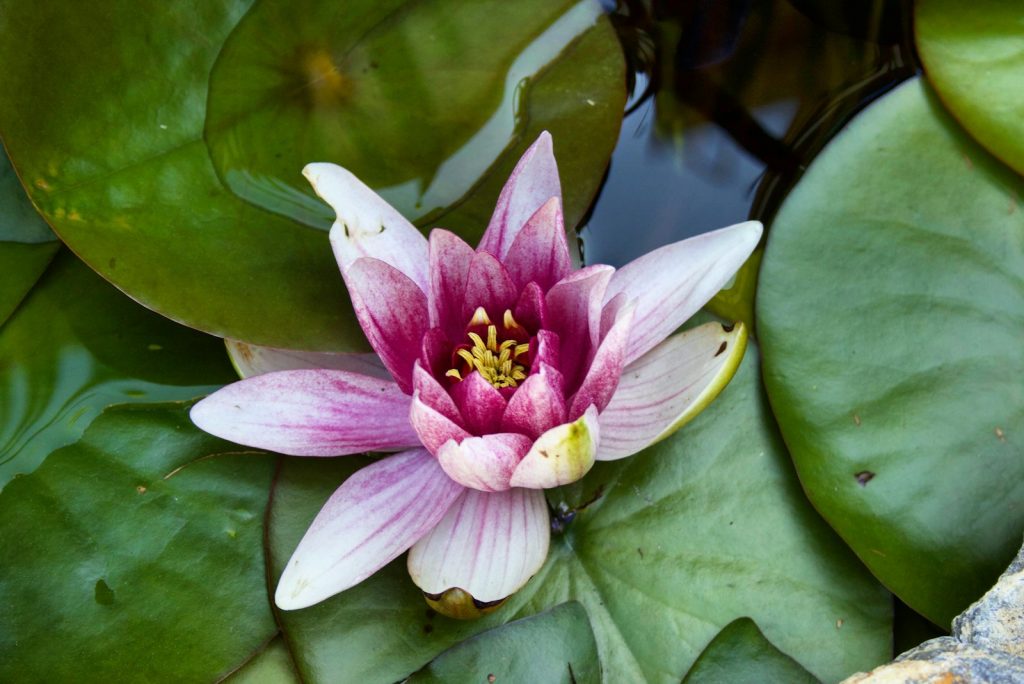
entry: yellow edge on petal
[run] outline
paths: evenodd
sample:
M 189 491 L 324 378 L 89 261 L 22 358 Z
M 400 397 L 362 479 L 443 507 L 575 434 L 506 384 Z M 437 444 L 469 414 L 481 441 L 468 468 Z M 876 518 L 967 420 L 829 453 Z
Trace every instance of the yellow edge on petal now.
M 507 597 L 499 600 L 485 603 L 477 601 L 467 592 L 460 588 L 455 587 L 437 595 L 423 593 L 426 603 L 434 610 L 443 615 L 454 619 L 465 620 L 477 619 L 498 609 L 506 601 Z
M 729 383 L 737 371 L 746 351 L 748 336 L 748 331 L 743 322 L 735 322 L 731 330 L 722 324 L 722 330 L 721 341 L 727 345 L 726 350 L 727 356 L 724 363 L 716 375 L 684 413 L 679 416 L 676 421 L 659 434 L 650 444 L 656 443 L 670 436 L 693 419 L 709 406 L 712 402 Z

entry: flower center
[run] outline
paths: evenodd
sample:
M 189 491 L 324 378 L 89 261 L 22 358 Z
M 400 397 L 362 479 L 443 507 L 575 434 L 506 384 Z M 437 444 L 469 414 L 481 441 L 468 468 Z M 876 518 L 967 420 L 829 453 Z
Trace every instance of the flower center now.
M 478 306 L 467 328 L 469 342 L 458 345 L 453 354 L 453 367 L 444 374 L 459 382 L 475 370 L 495 388 L 514 388 L 527 377 L 529 348 L 528 336 L 524 328 L 516 322 L 510 310 L 505 310 L 499 336 L 499 326 L 492 323 L 485 309 Z

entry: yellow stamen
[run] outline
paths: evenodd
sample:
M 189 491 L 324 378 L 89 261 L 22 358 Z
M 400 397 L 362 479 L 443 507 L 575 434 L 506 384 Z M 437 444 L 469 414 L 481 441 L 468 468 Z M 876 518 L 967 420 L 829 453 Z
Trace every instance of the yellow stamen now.
M 467 336 L 472 343 L 472 347 L 458 349 L 456 354 L 468 367 L 462 371 L 454 368 L 446 372 L 446 376 L 462 380 L 464 371 L 475 370 L 495 388 L 515 387 L 527 377 L 526 367 L 515 360 L 529 352 L 529 343 L 518 343 L 515 339 L 504 340 L 499 343 L 497 326 L 490 323 L 483 308 L 479 307 L 474 314 L 471 325 L 487 325 L 486 341 L 476 332 L 468 332 Z M 505 310 L 504 321 L 506 330 L 519 327 L 509 310 Z
M 486 326 L 491 324 L 491 321 L 485 309 L 481 306 L 476 309 L 470 321 L 469 325 L 472 326 L 482 325 Z

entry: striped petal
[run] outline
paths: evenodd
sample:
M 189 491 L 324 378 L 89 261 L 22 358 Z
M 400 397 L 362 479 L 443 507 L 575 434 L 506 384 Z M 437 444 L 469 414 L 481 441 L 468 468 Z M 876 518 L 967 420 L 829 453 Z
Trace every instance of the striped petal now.
M 513 242 L 503 262 L 517 286 L 520 290 L 530 282 L 536 282 L 545 291 L 570 273 L 572 268 L 569 250 L 565 232 L 561 203 L 559 197 L 552 197 L 530 218 Z
M 525 487 L 533 489 L 545 489 L 575 482 L 584 476 L 593 466 L 600 438 L 597 408 L 591 405 L 578 420 L 552 428 L 539 437 L 513 473 L 510 483 L 515 487 Z
M 454 336 L 461 336 L 468 320 L 463 315 L 463 302 L 469 270 L 475 251 L 459 237 L 443 229 L 435 229 L 430 233 L 429 244 L 430 286 L 428 294 L 428 303 L 431 326 L 440 327 L 448 334 Z
M 409 548 L 436 526 L 464 490 L 447 476 L 429 453 L 420 448 L 392 456 L 367 466 L 350 477 L 335 491 L 315 518 L 290 559 L 279 581 L 275 596 L 277 606 L 286 610 L 308 607 L 361 582 Z
M 469 267 L 464 295 L 461 300 L 463 325 L 469 321 L 478 307 L 484 307 L 491 316 L 500 319 L 505 310 L 514 307 L 519 293 L 516 289 L 505 267 L 493 256 L 486 252 L 479 252 L 474 255 Z
M 425 294 L 419 290 L 416 284 L 401 272 L 385 262 L 372 258 L 360 258 L 349 268 L 349 291 L 357 318 L 371 345 L 404 392 L 412 393 L 412 371 L 415 362 L 422 352 L 423 338 L 428 326 L 427 302 Z
M 551 288 L 546 295 L 545 300 L 550 327 L 560 338 L 560 367 L 570 388 L 578 383 L 589 355 L 599 342 L 604 292 L 615 271 L 612 267 L 604 265 L 594 265 L 574 272 Z
M 541 364 L 539 370 L 528 377 L 519 387 L 511 398 L 502 418 L 502 429 L 511 432 L 518 432 L 534 439 L 550 428 L 565 422 L 566 416 L 566 403 L 560 387 L 562 382 L 558 371 L 546 364 Z
M 500 429 L 501 419 L 507 407 L 507 401 L 498 389 L 493 386 L 476 371 L 472 371 L 465 378 L 451 387 L 451 396 L 457 405 L 467 430 L 478 435 L 496 432 Z
M 333 208 L 337 216 L 329 237 L 336 258 L 346 283 L 349 279 L 348 270 L 358 258 L 370 257 L 383 261 L 403 273 L 416 284 L 422 292 L 426 292 L 429 286 L 427 240 L 409 221 L 350 172 L 334 164 L 312 163 L 303 168 L 303 174 L 309 181 L 317 194 Z
M 629 456 L 670 435 L 704 409 L 725 387 L 736 371 L 745 351 L 748 332 L 741 322 L 727 328 L 718 323 L 709 323 L 672 336 L 626 368 L 611 400 L 600 416 L 601 439 L 596 460 L 615 460 Z
M 486 492 L 504 491 L 510 488 L 509 480 L 521 459 L 531 448 L 532 440 L 524 435 L 512 433 L 497 433 L 483 436 L 466 438 L 460 443 L 450 441 L 443 445 L 438 452 L 437 457 L 439 463 L 449 477 L 463 486 Z
M 574 420 L 583 414 L 587 407 L 593 405 L 600 411 L 607 406 L 619 382 L 625 363 L 625 353 L 630 337 L 635 307 L 631 302 L 618 311 L 617 319 L 601 342 L 579 388 L 571 400 L 568 416 L 570 420 Z
M 428 372 L 424 368 L 418 359 L 414 368 L 413 382 L 415 393 L 418 399 L 461 427 L 464 427 L 464 422 L 455 402 L 444 387 Z
M 665 246 L 640 257 L 615 272 L 604 294 L 605 303 L 623 291 L 629 298 L 638 300 L 630 342 L 626 355 L 627 364 L 638 358 L 658 344 L 695 313 L 722 288 L 743 264 L 761 239 L 762 227 L 759 221 L 749 221 Z
M 293 370 L 268 373 L 231 384 L 200 401 L 191 409 L 190 418 L 201 429 L 222 438 L 249 446 L 297 456 L 334 456 L 372 451 L 397 450 L 419 446 L 419 438 L 409 422 L 410 399 L 393 381 L 337 370 Z
M 379 357 L 372 353 L 351 353 L 307 352 L 259 346 L 225 338 L 225 344 L 231 361 L 240 377 L 245 378 L 281 370 L 318 369 L 343 370 L 381 378 L 391 379 L 391 375 L 383 365 Z
M 418 393 L 414 393 L 411 404 L 409 408 L 408 419 L 423 446 L 431 453 L 436 455 L 444 444 L 450 440 L 460 442 L 471 435 L 461 426 L 422 400 Z
M 409 573 L 415 583 L 438 605 L 444 594 L 451 590 L 462 590 L 478 602 L 487 603 L 502 600 L 522 587 L 542 566 L 547 555 L 550 539 L 550 522 L 547 504 L 542 490 L 511 489 L 501 492 L 487 493 L 468 489 L 434 529 L 413 546 L 408 557 Z
M 491 219 L 478 247 L 501 259 L 505 257 L 519 232 L 540 207 L 554 196 L 561 200 L 561 188 L 550 134 L 544 131 L 520 159 L 501 192 Z

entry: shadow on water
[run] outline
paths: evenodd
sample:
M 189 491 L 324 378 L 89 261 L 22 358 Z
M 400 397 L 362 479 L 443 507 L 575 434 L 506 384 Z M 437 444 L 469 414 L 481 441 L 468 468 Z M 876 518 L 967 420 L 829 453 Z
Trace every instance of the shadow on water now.
M 620 265 L 658 246 L 751 218 L 769 222 L 791 187 L 820 149 L 856 112 L 918 70 L 912 44 L 909 2 L 878 0 L 853 9 L 838 0 L 620 0 L 610 11 L 627 59 L 632 95 L 605 183 L 581 233 L 587 262 Z

